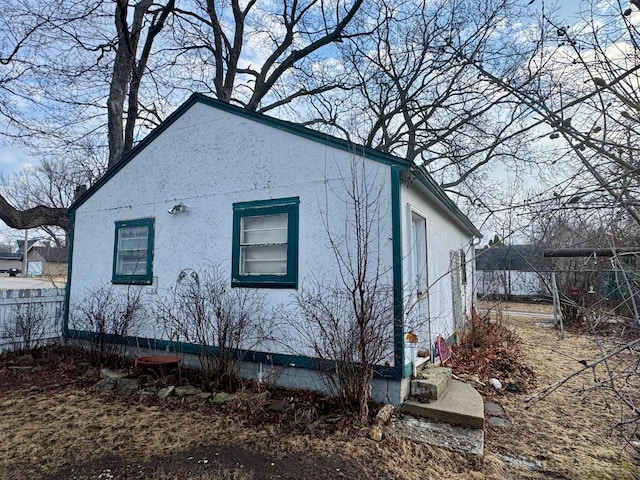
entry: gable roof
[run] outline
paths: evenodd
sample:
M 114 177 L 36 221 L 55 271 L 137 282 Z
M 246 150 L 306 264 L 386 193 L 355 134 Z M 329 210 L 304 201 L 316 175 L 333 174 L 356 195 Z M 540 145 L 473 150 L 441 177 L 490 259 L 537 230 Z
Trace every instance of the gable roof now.
M 22 239 L 18 239 L 20 240 L 16 240 L 17 247 L 15 251 L 15 253 L 22 255 L 25 241 Z M 29 252 L 33 247 L 39 240 L 40 239 L 29 239 L 27 243 L 27 252 Z
M 356 144 L 334 136 L 307 128 L 301 125 L 271 117 L 214 99 L 195 92 L 188 100 L 179 107 L 141 141 L 89 189 L 70 206 L 69 210 L 71 214 L 143 150 L 148 145 L 193 106 L 198 103 L 206 105 L 228 113 L 234 114 L 268 126 L 341 150 L 361 155 L 372 160 L 389 165 L 396 165 L 412 172 L 419 181 L 431 194 L 449 213 L 451 217 L 471 234 L 478 237 L 483 236 L 469 219 L 447 195 L 444 191 L 432 178 L 424 166 L 417 166 L 408 160 L 362 145 Z

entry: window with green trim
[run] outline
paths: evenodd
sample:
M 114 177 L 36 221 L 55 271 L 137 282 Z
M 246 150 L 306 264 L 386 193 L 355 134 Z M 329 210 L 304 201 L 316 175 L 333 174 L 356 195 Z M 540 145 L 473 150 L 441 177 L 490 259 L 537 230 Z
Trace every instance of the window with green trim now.
M 147 218 L 115 222 L 115 234 L 112 282 L 120 284 L 152 284 L 153 280 L 152 267 L 154 235 L 154 218 Z
M 299 197 L 237 203 L 233 205 L 232 286 L 283 288 L 297 288 L 298 252 L 298 223 Z

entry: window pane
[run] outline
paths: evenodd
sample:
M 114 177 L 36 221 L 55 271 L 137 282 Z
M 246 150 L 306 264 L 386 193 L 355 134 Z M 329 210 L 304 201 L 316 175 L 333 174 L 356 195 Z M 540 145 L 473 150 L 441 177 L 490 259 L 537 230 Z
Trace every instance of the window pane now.
M 121 275 L 145 275 L 147 272 L 147 246 L 149 231 L 149 226 L 134 226 L 130 227 L 122 227 L 118 229 L 118 249 L 116 265 L 116 274 Z
M 119 229 L 118 238 L 119 238 L 118 245 L 118 250 L 139 250 L 144 249 L 145 251 L 147 247 L 148 227 L 144 226 L 137 226 L 135 227 L 123 227 Z
M 283 243 L 287 243 L 287 214 L 279 214 L 277 215 L 249 216 L 241 218 L 241 238 L 240 242 L 242 245 Z
M 245 275 L 258 275 L 262 274 L 275 275 L 286 275 L 287 271 L 287 244 L 282 245 L 256 246 L 243 246 L 240 250 L 240 274 Z
M 139 226 L 121 227 L 119 230 L 119 236 L 120 240 L 144 238 L 146 239 L 148 231 L 148 227 L 144 225 L 143 226 Z
M 146 274 L 147 266 L 147 253 L 145 249 L 144 251 L 129 251 L 119 252 L 118 257 L 117 270 L 117 274 L 122 275 L 142 275 Z

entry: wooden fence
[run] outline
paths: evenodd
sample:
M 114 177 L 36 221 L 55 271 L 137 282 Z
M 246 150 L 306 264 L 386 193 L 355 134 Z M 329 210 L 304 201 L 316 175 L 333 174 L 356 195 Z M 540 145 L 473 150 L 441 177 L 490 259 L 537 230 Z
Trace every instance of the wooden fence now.
M 56 339 L 60 338 L 62 334 L 62 320 L 64 309 L 65 293 L 64 289 L 54 288 L 39 289 L 0 290 L 0 351 L 18 349 L 29 349 Z

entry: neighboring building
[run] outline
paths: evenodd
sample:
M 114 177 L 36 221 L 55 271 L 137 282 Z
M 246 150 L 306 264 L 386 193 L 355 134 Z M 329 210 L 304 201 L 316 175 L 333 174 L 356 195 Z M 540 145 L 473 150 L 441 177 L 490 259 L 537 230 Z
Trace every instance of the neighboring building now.
M 534 245 L 530 244 L 518 245 L 508 245 L 498 244 L 489 248 L 477 249 L 475 253 L 476 269 L 476 291 L 478 296 L 527 297 L 543 295 L 548 295 L 549 276 L 542 272 L 543 258 L 542 252 Z
M 21 252 L 0 252 L 0 273 L 9 273 L 14 272 L 21 271 L 23 266 L 22 263 L 22 259 L 23 257 Z
M 23 265 L 23 258 L 24 240 L 17 240 L 13 252 L 4 252 L 0 253 L 0 273 L 8 273 L 12 276 L 22 273 Z M 38 240 L 36 239 L 28 240 L 27 246 L 28 244 L 27 253 L 29 254 L 34 245 Z
M 27 259 L 28 276 L 66 277 L 68 268 L 68 249 L 61 247 L 55 247 L 48 244 L 41 246 L 37 246 L 39 239 L 33 239 L 28 241 Z M 14 252 L 0 252 L 0 273 L 21 274 L 23 269 L 23 250 L 24 240 L 18 240 Z
M 44 246 L 34 246 L 30 248 L 28 255 L 28 270 L 29 276 L 66 277 L 68 268 L 68 248 L 46 245 Z
M 364 162 L 368 177 L 380 191 L 380 216 L 374 244 L 385 282 L 392 286 L 396 318 L 388 331 L 393 348 L 374 383 L 373 398 L 400 404 L 407 395 L 413 361 L 404 339 L 409 330 L 418 335 L 420 348 L 430 350 L 438 334 L 450 339 L 463 326 L 472 302 L 473 240 L 481 234 L 423 169 L 406 160 L 363 147 L 288 122 L 277 120 L 195 94 L 71 206 L 70 213 L 72 225 L 70 277 L 68 283 L 68 311 L 75 312 L 86 293 L 108 283 L 123 289 L 140 288 L 150 302 L 168 292 L 184 269 L 200 270 L 213 263 L 227 267 L 230 287 L 257 287 L 271 305 L 292 304 L 292 294 L 313 276 L 337 274 L 336 260 L 328 243 L 324 218 L 329 218 L 332 228 L 345 228 L 345 204 L 330 192 L 344 193 L 354 157 Z M 285 339 L 296 333 L 283 330 L 270 342 L 247 345 L 243 375 L 257 377 L 264 366 L 278 369 L 276 381 L 285 386 L 320 388 L 311 351 L 303 352 L 286 347 Z M 152 322 L 132 341 L 143 355 L 154 349 L 187 351 L 192 346 L 175 344 L 162 326 Z M 66 334 L 86 338 L 88 332 L 70 331 L 67 311 Z

